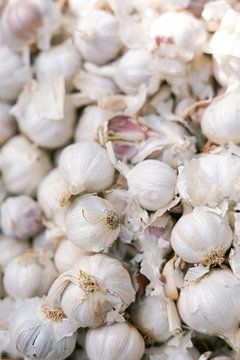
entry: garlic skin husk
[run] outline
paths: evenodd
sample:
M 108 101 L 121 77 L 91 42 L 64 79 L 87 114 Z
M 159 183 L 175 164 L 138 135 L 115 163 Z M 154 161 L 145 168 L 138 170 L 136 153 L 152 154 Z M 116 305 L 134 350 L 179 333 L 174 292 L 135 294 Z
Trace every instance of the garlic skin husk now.
M 62 360 L 68 357 L 73 351 L 76 345 L 77 335 L 76 331 L 77 327 L 76 323 L 66 318 L 61 309 L 47 303 L 46 298 L 37 298 L 27 299 L 18 306 L 14 312 L 9 325 L 10 336 L 13 343 L 15 343 L 18 350 L 29 359 L 46 360 Z
M 133 288 L 129 274 L 120 261 L 101 254 L 97 254 L 92 256 L 83 256 L 73 268 L 61 274 L 49 290 L 48 297 L 50 301 L 60 301 L 62 309 L 67 316 L 78 321 L 81 327 L 97 327 L 107 322 L 122 321 L 121 314 L 135 298 L 135 292 Z
M 86 335 L 85 344 L 86 351 L 88 356 L 90 360 L 96 360 L 100 359 L 111 360 L 123 360 L 127 359 L 136 360 L 140 360 L 143 355 L 145 347 L 144 341 L 142 337 L 135 327 L 130 324 L 126 322 L 122 322 L 124 323 L 119 323 L 108 326 L 103 326 L 96 329 L 89 329 Z
M 98 106 L 94 105 L 90 105 L 92 106 L 87 106 L 84 110 L 79 119 L 75 131 L 75 142 L 83 141 L 85 140 L 96 141 L 98 134 L 98 130 L 103 124 L 103 119 L 101 115 L 101 112 Z
M 38 81 L 46 81 L 50 78 L 53 78 L 58 76 L 62 76 L 65 80 L 67 90 L 72 90 L 72 82 L 74 77 L 81 65 L 81 60 L 79 55 L 76 51 L 71 41 L 69 39 L 63 43 L 59 45 L 53 47 L 46 51 L 40 53 L 36 60 L 35 65 L 35 70 Z
M 70 240 L 66 239 L 65 239 L 60 242 L 60 243 L 57 248 L 54 255 L 54 263 L 59 273 L 62 273 L 74 267 L 75 263 L 79 261 L 84 256 L 88 254 L 77 246 L 73 244 Z
M 35 201 L 28 195 L 20 195 L 15 197 L 8 197 L 3 203 L 1 207 L 1 227 L 3 232 L 6 236 L 15 237 L 21 239 L 26 239 L 31 237 L 35 235 L 42 230 L 43 226 L 42 219 L 42 212 L 39 204 Z
M 57 278 L 57 273 L 55 268 L 50 258 L 47 253 L 33 251 L 29 251 L 22 255 L 16 257 L 8 263 L 5 269 L 3 281 L 6 292 L 12 297 L 16 299 L 18 298 L 22 299 L 29 298 L 36 296 L 41 296 L 46 294 L 53 282 Z
M 110 202 L 94 195 L 84 195 L 75 199 L 68 208 L 65 222 L 67 236 L 76 246 L 85 251 L 99 252 L 108 249 L 118 237 L 120 230 L 120 219 Z
M 65 147 L 60 156 L 59 161 L 59 171 L 66 185 L 66 195 L 76 195 L 84 192 L 99 192 L 108 188 L 112 185 L 114 177 L 114 169 L 108 157 L 107 151 L 97 143 L 92 141 L 82 141 Z
M 139 303 L 135 303 L 131 308 L 131 318 L 134 324 L 144 337 L 145 341 L 149 344 L 156 342 L 163 342 L 169 339 L 172 335 L 169 331 L 169 324 L 167 315 L 166 304 L 164 303 L 164 299 L 159 296 L 147 296 L 142 299 Z
M 129 192 L 138 200 L 141 206 L 147 210 L 155 211 L 165 206 L 173 199 L 175 194 L 176 178 L 176 172 L 168 165 L 160 161 L 156 160 L 144 160 L 132 168 L 126 175 Z
M 179 314 L 184 322 L 193 329 L 199 332 L 210 335 L 219 335 L 227 340 L 228 336 L 233 334 L 238 331 L 240 311 L 239 309 L 240 297 L 240 282 L 229 269 L 223 270 L 215 270 L 206 275 L 202 278 L 186 284 L 181 290 L 178 305 Z
M 1 87 L 0 92 L 0 101 L 15 101 L 23 86 L 31 77 L 31 71 L 28 65 L 24 63 L 24 62 L 21 56 L 15 53 L 9 48 L 6 46 L 0 46 L 0 61 L 1 65 L 0 76 Z
M 239 103 L 240 101 L 240 89 L 238 90 L 228 92 L 224 95 L 214 99 L 204 112 L 201 119 L 201 129 L 204 135 L 211 141 L 217 144 L 225 144 L 229 142 L 232 142 L 237 144 L 240 143 L 240 119 L 239 115 L 240 107 Z
M 74 45 L 85 61 L 93 62 L 98 65 L 103 65 L 116 57 L 122 46 L 119 35 L 119 27 L 117 19 L 114 15 L 99 9 L 94 10 L 93 9 L 84 12 L 78 17 L 78 21 L 73 35 L 73 41 Z M 98 24 L 98 29 L 96 28 L 96 24 Z
M 16 133 L 16 122 L 12 115 L 10 114 L 10 110 L 11 108 L 9 104 L 2 102 L 0 102 L 0 146 L 1 146 L 11 137 Z
M 29 247 L 29 243 L 26 241 L 18 241 L 17 239 L 0 235 L 0 267 L 4 268 L 8 263 L 16 257 L 19 256 L 27 251 Z
M 42 147 L 49 149 L 54 149 L 64 145 L 69 141 L 73 134 L 73 128 L 75 120 L 75 110 L 68 96 L 65 96 L 65 87 L 64 78 L 60 77 L 55 78 L 51 78 L 47 81 L 39 82 L 32 80 L 26 84 L 23 91 L 20 95 L 16 104 L 12 109 L 12 114 L 16 117 L 20 130 L 29 137 L 30 140 Z
M 174 227 L 171 234 L 171 245 L 177 255 L 181 257 L 185 261 L 191 263 L 201 263 L 204 265 L 220 265 L 225 259 L 225 253 L 231 245 L 233 238 L 232 231 L 226 220 L 225 220 L 220 216 L 211 212 L 196 207 L 191 213 L 183 215 L 178 221 Z
M 1 163 L 2 177 L 8 191 L 13 194 L 20 194 L 35 195 L 39 183 L 44 176 L 48 173 L 51 168 L 50 156 L 42 150 L 38 148 L 30 142 L 25 137 L 17 135 L 19 136 L 12 137 L 1 149 Z

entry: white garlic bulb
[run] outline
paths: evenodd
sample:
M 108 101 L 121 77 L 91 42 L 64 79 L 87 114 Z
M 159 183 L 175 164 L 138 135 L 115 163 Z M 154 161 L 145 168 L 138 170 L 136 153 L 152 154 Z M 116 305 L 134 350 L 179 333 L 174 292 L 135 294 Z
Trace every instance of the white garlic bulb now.
M 109 326 L 103 326 L 96 329 L 89 329 L 86 336 L 85 345 L 87 354 L 90 360 L 96 360 L 100 359 L 109 360 L 124 360 L 128 359 L 135 360 L 140 360 L 143 355 L 145 347 L 143 338 L 142 337 L 135 327 L 125 322 L 124 323 L 120 323 Z
M 82 12 L 83 9 L 90 9 L 94 8 L 94 7 L 99 0 L 90 0 L 86 2 L 85 0 L 68 0 L 68 5 L 71 12 L 75 15 L 77 15 Z
M 44 81 L 57 76 L 63 76 L 65 80 L 68 91 L 72 89 L 72 81 L 74 76 L 78 70 L 81 64 L 80 57 L 73 46 L 70 40 L 65 42 L 52 48 L 44 52 L 41 52 L 37 58 L 35 64 L 35 69 L 37 77 L 39 81 Z
M 14 136 L 1 148 L 1 164 L 2 176 L 7 189 L 10 193 L 17 194 L 22 194 L 35 195 L 37 187 L 42 178 L 47 174 L 51 167 L 49 156 L 42 150 L 38 148 L 31 143 L 23 136 Z
M 67 271 L 61 274 L 51 287 L 48 294 L 49 300 L 54 301 L 60 298 L 61 306 L 64 312 L 68 317 L 79 321 L 81 327 L 95 327 L 107 322 L 112 322 L 118 318 L 119 314 L 123 312 L 134 299 L 135 292 L 132 286 L 130 276 L 119 260 L 111 258 L 105 255 L 98 254 L 91 256 L 84 256 L 76 264 L 73 269 Z
M 77 329 L 76 323 L 66 318 L 65 317 L 61 309 L 55 306 L 50 306 L 44 298 L 34 298 L 25 300 L 16 308 L 10 321 L 9 330 L 12 341 L 15 343 L 18 350 L 29 359 L 34 360 L 62 360 L 68 357 L 73 351 L 75 347 L 77 338 L 76 327 Z
M 1 226 L 2 230 L 6 236 L 10 236 L 22 239 L 26 239 L 31 237 L 37 234 L 41 230 L 43 226 L 42 219 L 42 212 L 39 204 L 35 201 L 28 195 L 21 195 L 14 197 L 8 197 L 3 203 L 1 207 Z
M 172 231 L 171 236 L 171 245 L 176 253 L 185 261 L 192 263 L 201 263 L 204 265 L 220 265 L 225 259 L 225 253 L 231 245 L 233 237 L 232 230 L 226 221 L 220 216 L 210 212 L 196 208 L 190 213 L 182 216 L 178 221 Z
M 119 27 L 118 22 L 115 16 L 105 11 L 100 10 L 96 9 L 96 10 L 87 11 L 82 13 L 78 20 L 74 34 L 74 44 L 76 48 L 80 53 L 86 62 L 87 61 L 92 62 L 99 65 L 103 65 L 116 57 L 121 47 L 121 43 L 119 35 Z M 96 23 L 98 25 L 96 28 Z
M 139 303 L 135 303 L 131 308 L 131 318 L 134 324 L 142 334 L 144 338 L 147 343 L 158 342 L 163 342 L 167 340 L 171 335 L 169 331 L 169 324 L 167 314 L 166 304 L 164 303 L 164 299 L 158 296 L 148 296 L 143 298 Z
M 82 251 L 79 247 L 75 245 L 69 240 L 65 239 L 66 240 L 62 240 L 58 246 L 54 255 L 54 263 L 58 271 L 61 273 L 72 268 L 75 264 L 77 262 L 85 255 L 86 255 L 86 252 Z
M 92 141 L 82 141 L 65 147 L 60 156 L 59 161 L 59 172 L 66 184 L 66 190 L 64 195 L 67 199 L 71 195 L 76 195 L 84 191 L 93 192 L 99 192 L 108 188 L 112 185 L 114 176 L 114 169 L 108 157 L 107 151 L 97 143 Z
M 91 195 L 83 195 L 72 202 L 67 211 L 66 218 L 66 233 L 69 240 L 70 240 L 82 250 L 89 251 L 99 252 L 103 250 L 107 250 L 118 237 L 120 230 L 120 220 L 111 203 L 97 196 Z
M 45 229 L 44 231 L 34 237 L 32 242 L 32 246 L 34 250 L 39 251 L 45 251 L 52 255 L 52 257 L 56 250 L 56 249 L 61 241 L 63 240 L 62 234 L 57 234 L 52 236 L 52 234 L 51 230 Z M 53 231 L 54 233 L 55 231 L 55 227 Z
M 29 251 L 24 254 L 17 257 L 10 261 L 7 265 L 4 272 L 4 277 L 3 281 L 5 290 L 11 297 L 24 299 L 36 296 L 40 296 L 46 294 L 51 285 L 55 279 L 57 275 L 57 273 L 49 256 L 45 253 L 38 252 L 34 251 Z
M 31 72 L 29 66 L 25 65 L 20 55 L 15 53 L 6 46 L 0 46 L 0 61 L 1 65 L 0 74 L 0 80 L 1 84 L 0 93 L 0 101 L 14 101 L 17 97 L 21 90 L 23 85 L 29 80 L 31 76 Z
M 42 82 L 38 82 L 34 80 L 29 81 L 26 85 L 18 100 L 17 104 L 11 109 L 16 118 L 21 131 L 29 137 L 35 143 L 43 147 L 51 149 L 57 148 L 66 144 L 70 139 L 73 133 L 73 129 L 75 118 L 75 111 L 69 97 L 65 96 L 65 85 L 63 77 L 57 78 L 50 78 L 49 81 Z
M 8 263 L 16 257 L 26 252 L 29 247 L 29 243 L 26 241 L 19 241 L 15 239 L 10 237 L 0 236 L 0 267 L 4 268 Z
M 174 170 L 168 165 L 160 161 L 156 160 L 145 160 L 140 162 L 129 171 L 126 176 L 129 192 L 134 195 L 139 202 L 142 207 L 148 210 L 153 211 L 157 210 L 165 206 L 174 198 L 176 182 L 176 174 Z
M 103 121 L 101 117 L 101 113 L 99 107 L 95 105 L 91 105 L 86 107 L 80 117 L 75 132 L 75 142 L 87 140 L 93 141 L 97 140 L 98 130 L 103 123 Z
M 10 105 L 9 105 L 6 103 L 0 102 L 0 146 L 4 144 L 9 138 L 15 134 L 16 130 L 16 123 L 12 115 L 10 115 Z
M 240 143 L 240 114 L 239 116 L 240 108 L 240 89 L 236 91 L 228 92 L 223 96 L 214 99 L 204 112 L 201 119 L 201 128 L 204 135 L 211 141 L 218 144 L 224 144 L 229 142 Z

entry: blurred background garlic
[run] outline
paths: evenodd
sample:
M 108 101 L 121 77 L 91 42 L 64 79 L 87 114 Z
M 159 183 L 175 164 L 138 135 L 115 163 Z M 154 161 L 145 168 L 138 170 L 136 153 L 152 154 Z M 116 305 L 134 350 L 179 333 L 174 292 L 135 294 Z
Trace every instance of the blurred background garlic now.
M 15 134 L 16 130 L 16 124 L 15 120 L 11 114 L 10 113 L 10 105 L 6 103 L 2 102 L 0 102 L 0 146 L 4 144 L 7 140 Z
M 16 257 L 9 262 L 8 263 L 5 269 L 3 283 L 4 281 L 4 287 L 7 293 L 10 296 L 16 299 L 20 298 L 21 299 L 30 298 L 36 296 L 41 296 L 47 293 L 52 283 L 55 279 L 57 277 L 57 273 L 51 260 L 46 253 L 38 252 L 32 250 L 25 253 Z
M 58 246 L 54 255 L 54 263 L 56 267 L 59 272 L 60 273 L 64 272 L 74 267 L 75 263 L 76 263 L 81 260 L 81 258 L 90 253 L 87 253 L 82 250 L 77 246 L 73 244 L 70 240 L 66 239 L 60 242 Z M 1 246 L 1 241 L 0 244 Z
M 5 235 L 0 235 L 0 267 L 4 268 L 9 262 L 18 256 L 25 253 L 29 247 L 30 246 L 28 242 L 26 241 L 20 241 L 14 238 L 3 236 Z
M 83 141 L 85 140 L 96 141 L 98 133 L 99 127 L 103 124 L 103 120 L 101 116 L 101 112 L 99 108 L 95 105 L 92 105 L 85 107 L 83 113 L 80 115 L 77 126 L 75 130 L 75 142 Z
M 4 182 L 8 191 L 13 194 L 20 194 L 35 195 L 36 193 L 37 187 L 42 178 L 46 175 L 51 168 L 50 156 L 42 150 L 38 148 L 23 136 L 17 135 L 8 140 L 1 149 L 1 156 L 0 165 Z
M 136 360 L 140 360 L 144 352 L 144 341 L 142 337 L 135 327 L 126 322 L 115 324 L 108 326 L 103 326 L 96 329 L 89 329 L 87 333 L 86 338 L 85 345 L 87 354 L 90 360 L 98 360 L 99 358 L 109 360 L 123 360 L 127 359 Z

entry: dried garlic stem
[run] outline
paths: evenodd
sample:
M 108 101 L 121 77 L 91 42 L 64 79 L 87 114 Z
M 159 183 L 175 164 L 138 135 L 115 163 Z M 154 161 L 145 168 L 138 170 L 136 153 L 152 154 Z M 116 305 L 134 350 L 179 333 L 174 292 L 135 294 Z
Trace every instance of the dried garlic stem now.
M 108 228 L 112 230 L 117 230 L 120 225 L 120 221 L 119 217 L 116 212 L 115 212 L 111 210 L 107 212 L 107 216 L 106 223 Z
M 219 248 L 220 249 L 214 249 L 209 252 L 208 251 L 204 257 L 204 261 L 203 259 L 202 264 L 206 266 L 221 265 L 225 260 L 225 252 L 223 249 Z
M 56 322 L 60 322 L 62 321 L 64 317 L 64 313 L 62 309 L 58 307 L 54 307 L 50 308 L 45 305 L 44 304 L 41 308 L 42 311 L 46 318 L 47 319 Z
M 100 291 L 101 289 L 100 284 L 99 286 L 96 280 L 93 276 L 87 275 L 85 272 L 81 271 L 80 270 L 79 276 L 79 280 L 78 284 L 81 289 L 87 294 L 91 293 L 95 291 Z

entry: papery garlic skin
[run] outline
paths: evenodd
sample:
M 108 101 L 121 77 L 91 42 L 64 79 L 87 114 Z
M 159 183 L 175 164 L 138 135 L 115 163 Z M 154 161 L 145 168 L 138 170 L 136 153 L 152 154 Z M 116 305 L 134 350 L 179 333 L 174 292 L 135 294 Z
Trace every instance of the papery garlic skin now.
M 91 256 L 84 256 L 78 261 L 72 269 L 61 274 L 53 284 L 49 291 L 48 296 L 49 300 L 54 301 L 59 298 L 64 313 L 70 318 L 77 320 L 81 327 L 96 327 L 101 325 L 106 322 L 114 322 L 118 317 L 134 299 L 135 293 L 131 283 L 130 277 L 127 271 L 123 266 L 120 261 L 101 254 Z
M 100 359 L 111 360 L 124 360 L 128 359 L 135 360 L 140 360 L 143 355 L 145 346 L 144 345 L 144 341 L 142 337 L 135 327 L 125 322 L 124 323 L 112 324 L 114 325 L 100 327 L 96 329 L 89 329 L 86 336 L 85 345 L 87 354 L 90 360 L 96 360 Z
M 119 34 L 118 22 L 115 16 L 105 11 L 100 10 L 96 9 L 98 10 L 94 10 L 83 12 L 79 18 L 74 33 L 74 44 L 76 48 L 80 53 L 86 62 L 87 61 L 92 62 L 98 65 L 102 65 L 106 63 L 115 58 L 119 51 L 121 47 L 121 43 L 120 39 Z M 96 24 L 99 26 L 96 29 Z
M 54 255 L 54 263 L 58 271 L 61 273 L 72 268 L 75 264 L 77 262 L 85 255 L 86 255 L 86 252 L 82 251 L 79 247 L 73 244 L 70 240 L 66 239 L 67 240 L 62 240 L 58 246 Z
M 149 344 L 156 342 L 163 342 L 169 339 L 171 335 L 169 331 L 169 326 L 166 307 L 166 304 L 164 304 L 164 299 L 158 296 L 147 296 L 142 299 L 139 303 L 135 303 L 131 308 L 131 318 L 134 324 L 144 337 L 145 341 Z
M 85 140 L 96 141 L 98 133 L 98 130 L 103 123 L 103 121 L 101 117 L 101 112 L 98 106 L 94 105 L 90 105 L 92 106 L 87 106 L 84 110 L 79 119 L 78 124 L 75 130 L 75 142 L 83 141 Z
M 77 333 L 75 332 L 77 327 L 75 323 L 65 318 L 63 312 L 58 308 L 49 306 L 49 305 L 44 298 L 34 298 L 30 299 L 27 299 L 18 306 L 14 312 L 10 322 L 10 327 L 9 327 L 11 339 L 21 353 L 25 355 L 28 359 L 47 360 L 62 360 L 68 357 L 73 351 L 76 345 Z
M 168 165 L 160 161 L 156 160 L 145 160 L 139 163 L 128 172 L 127 177 L 127 182 L 130 193 L 136 197 L 142 207 L 146 209 L 151 211 L 155 211 L 166 205 L 174 198 L 176 182 L 176 174 L 174 170 Z
M 220 216 L 207 211 L 195 208 L 191 213 L 182 216 L 178 221 L 174 227 L 171 234 L 171 245 L 176 253 L 185 261 L 192 263 L 201 263 L 204 265 L 219 265 L 225 260 L 225 253 L 231 245 L 233 237 L 232 230 L 226 221 Z
M 110 187 L 113 181 L 114 175 L 114 169 L 109 160 L 106 150 L 104 149 L 97 143 L 92 141 L 82 141 L 65 147 L 59 158 L 59 172 L 66 184 L 66 189 L 70 194 L 75 195 L 85 191 L 92 192 L 100 192 Z
M 69 240 L 70 240 L 82 250 L 89 251 L 99 252 L 103 250 L 107 250 L 118 237 L 120 230 L 120 220 L 118 214 L 115 212 L 113 207 L 110 202 L 94 195 L 83 195 L 72 202 L 67 211 L 66 218 L 66 233 Z
M 233 91 L 225 94 L 225 95 L 215 99 L 213 101 L 207 108 L 204 112 L 201 121 L 201 128 L 204 135 L 211 141 L 217 144 L 225 144 L 229 142 L 240 143 L 240 104 L 240 91 Z
M 12 297 L 16 299 L 19 298 L 23 299 L 46 294 L 57 275 L 56 269 L 54 267 L 52 262 L 47 254 L 42 253 L 33 251 L 29 251 L 24 254 L 17 257 L 10 261 L 7 265 L 4 272 L 4 277 L 3 281 L 6 292 Z
M 43 226 L 42 219 L 42 212 L 39 204 L 27 195 L 21 195 L 14 197 L 8 197 L 3 203 L 1 207 L 1 226 L 2 230 L 6 236 L 10 236 L 15 237 L 21 239 L 26 239 L 31 237 L 37 234 L 41 230 Z
M 9 105 L 6 103 L 0 102 L 0 146 L 4 144 L 9 138 L 15 134 L 16 130 L 16 123 L 12 115 L 10 115 L 10 105 Z
M 23 91 L 19 97 L 16 105 L 11 109 L 16 118 L 21 131 L 27 135 L 33 142 L 42 147 L 50 149 L 54 149 L 64 145 L 69 141 L 73 133 L 73 129 L 75 118 L 75 110 L 69 98 L 65 94 L 65 85 L 63 77 L 57 77 L 44 82 L 39 82 L 32 80 L 26 84 Z
M 26 241 L 19 241 L 16 239 L 10 237 L 0 236 L 0 267 L 4 268 L 8 263 L 16 257 L 20 255 L 25 253 L 29 247 L 29 243 Z
M 47 174 L 51 167 L 50 159 L 47 153 L 35 146 L 22 136 L 14 136 L 1 148 L 1 164 L 2 176 L 7 189 L 11 194 L 20 194 L 35 195 L 37 187 L 42 178 Z

